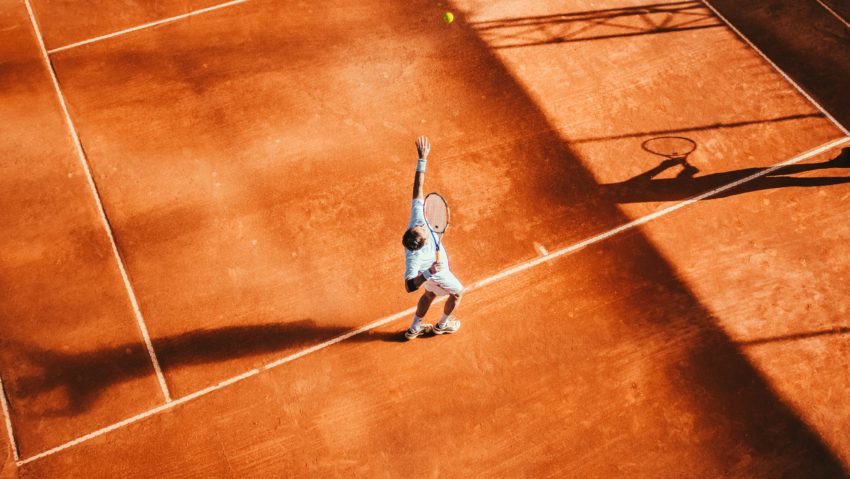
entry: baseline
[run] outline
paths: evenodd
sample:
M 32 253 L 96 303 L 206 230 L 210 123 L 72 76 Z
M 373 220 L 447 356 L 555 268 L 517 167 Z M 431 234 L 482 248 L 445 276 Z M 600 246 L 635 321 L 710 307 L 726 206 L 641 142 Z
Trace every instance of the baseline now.
M 832 141 L 746 177 L 683 201 L 579 242 L 507 269 L 501 272 L 476 282 L 467 288 L 467 292 L 484 287 L 507 277 L 574 252 L 588 246 L 629 230 L 697 202 L 741 185 L 785 167 L 798 163 L 828 150 L 850 142 L 850 135 Z M 357 335 L 406 317 L 415 311 L 415 306 L 405 310 L 377 320 L 362 327 L 267 364 L 250 370 L 201 390 L 87 434 L 71 441 L 25 459 L 15 462 L 19 467 L 52 455 L 174 407 L 257 375 L 262 371 L 274 368 L 321 350 Z

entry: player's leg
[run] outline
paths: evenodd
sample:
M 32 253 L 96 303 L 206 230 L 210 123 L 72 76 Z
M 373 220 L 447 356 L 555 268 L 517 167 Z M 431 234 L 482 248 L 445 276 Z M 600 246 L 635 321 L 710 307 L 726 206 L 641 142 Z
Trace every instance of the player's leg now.
M 408 339 L 413 339 L 424 334 L 430 333 L 433 329 L 433 325 L 421 322 L 422 319 L 427 312 L 436 296 L 434 292 L 426 290 L 420 298 L 418 302 L 415 314 L 411 326 L 405 333 L 405 337 Z
M 443 310 L 443 315 L 439 322 L 434 327 L 435 334 L 445 334 L 457 332 L 461 325 L 461 321 L 452 316 L 459 305 L 462 298 L 464 288 L 461 282 L 449 271 L 444 270 L 440 272 L 439 276 L 437 280 L 437 284 L 448 296 L 446 303 Z
M 462 297 L 463 293 L 462 292 L 454 293 L 450 294 L 448 298 L 444 307 L 444 314 L 443 318 L 450 316 L 453 312 L 460 304 Z
M 426 290 L 420 298 L 417 305 L 416 314 L 415 318 L 423 318 L 427 313 L 433 301 L 437 295 L 433 292 Z

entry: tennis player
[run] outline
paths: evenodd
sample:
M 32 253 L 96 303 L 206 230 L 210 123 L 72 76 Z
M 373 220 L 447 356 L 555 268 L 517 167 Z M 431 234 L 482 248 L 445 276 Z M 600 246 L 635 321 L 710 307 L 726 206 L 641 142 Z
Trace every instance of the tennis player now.
M 413 292 L 424 286 L 424 291 L 418 302 L 417 308 L 410 327 L 405 333 L 405 337 L 410 340 L 429 333 L 441 334 L 454 333 L 460 328 L 461 322 L 451 315 L 461 301 L 463 286 L 450 270 L 448 256 L 442 244 L 440 250 L 440 261 L 437 262 L 435 238 L 426 223 L 424 212 L 424 203 L 423 186 L 428 154 L 430 153 L 430 144 L 427 137 L 422 136 L 415 140 L 419 158 L 413 183 L 413 197 L 410 221 L 402 239 L 405 250 L 405 288 L 407 292 Z M 435 326 L 421 322 L 436 296 L 448 296 L 441 319 Z

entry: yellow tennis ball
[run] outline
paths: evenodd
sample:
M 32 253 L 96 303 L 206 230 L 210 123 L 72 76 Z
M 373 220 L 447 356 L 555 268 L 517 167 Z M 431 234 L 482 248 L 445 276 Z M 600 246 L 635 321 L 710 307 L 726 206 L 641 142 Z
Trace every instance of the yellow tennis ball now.
M 454 16 L 452 12 L 445 12 L 443 16 L 443 20 L 448 24 L 451 24 L 454 20 Z

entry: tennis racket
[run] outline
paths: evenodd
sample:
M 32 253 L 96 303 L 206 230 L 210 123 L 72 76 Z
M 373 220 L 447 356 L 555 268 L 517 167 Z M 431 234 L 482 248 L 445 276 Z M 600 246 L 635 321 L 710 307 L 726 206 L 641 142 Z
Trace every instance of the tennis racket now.
M 432 192 L 427 195 L 424 201 L 424 215 L 428 226 L 435 242 L 436 252 L 436 260 L 439 264 L 441 260 L 441 249 L 440 242 L 449 225 L 450 217 L 450 210 L 446 200 L 438 193 Z

